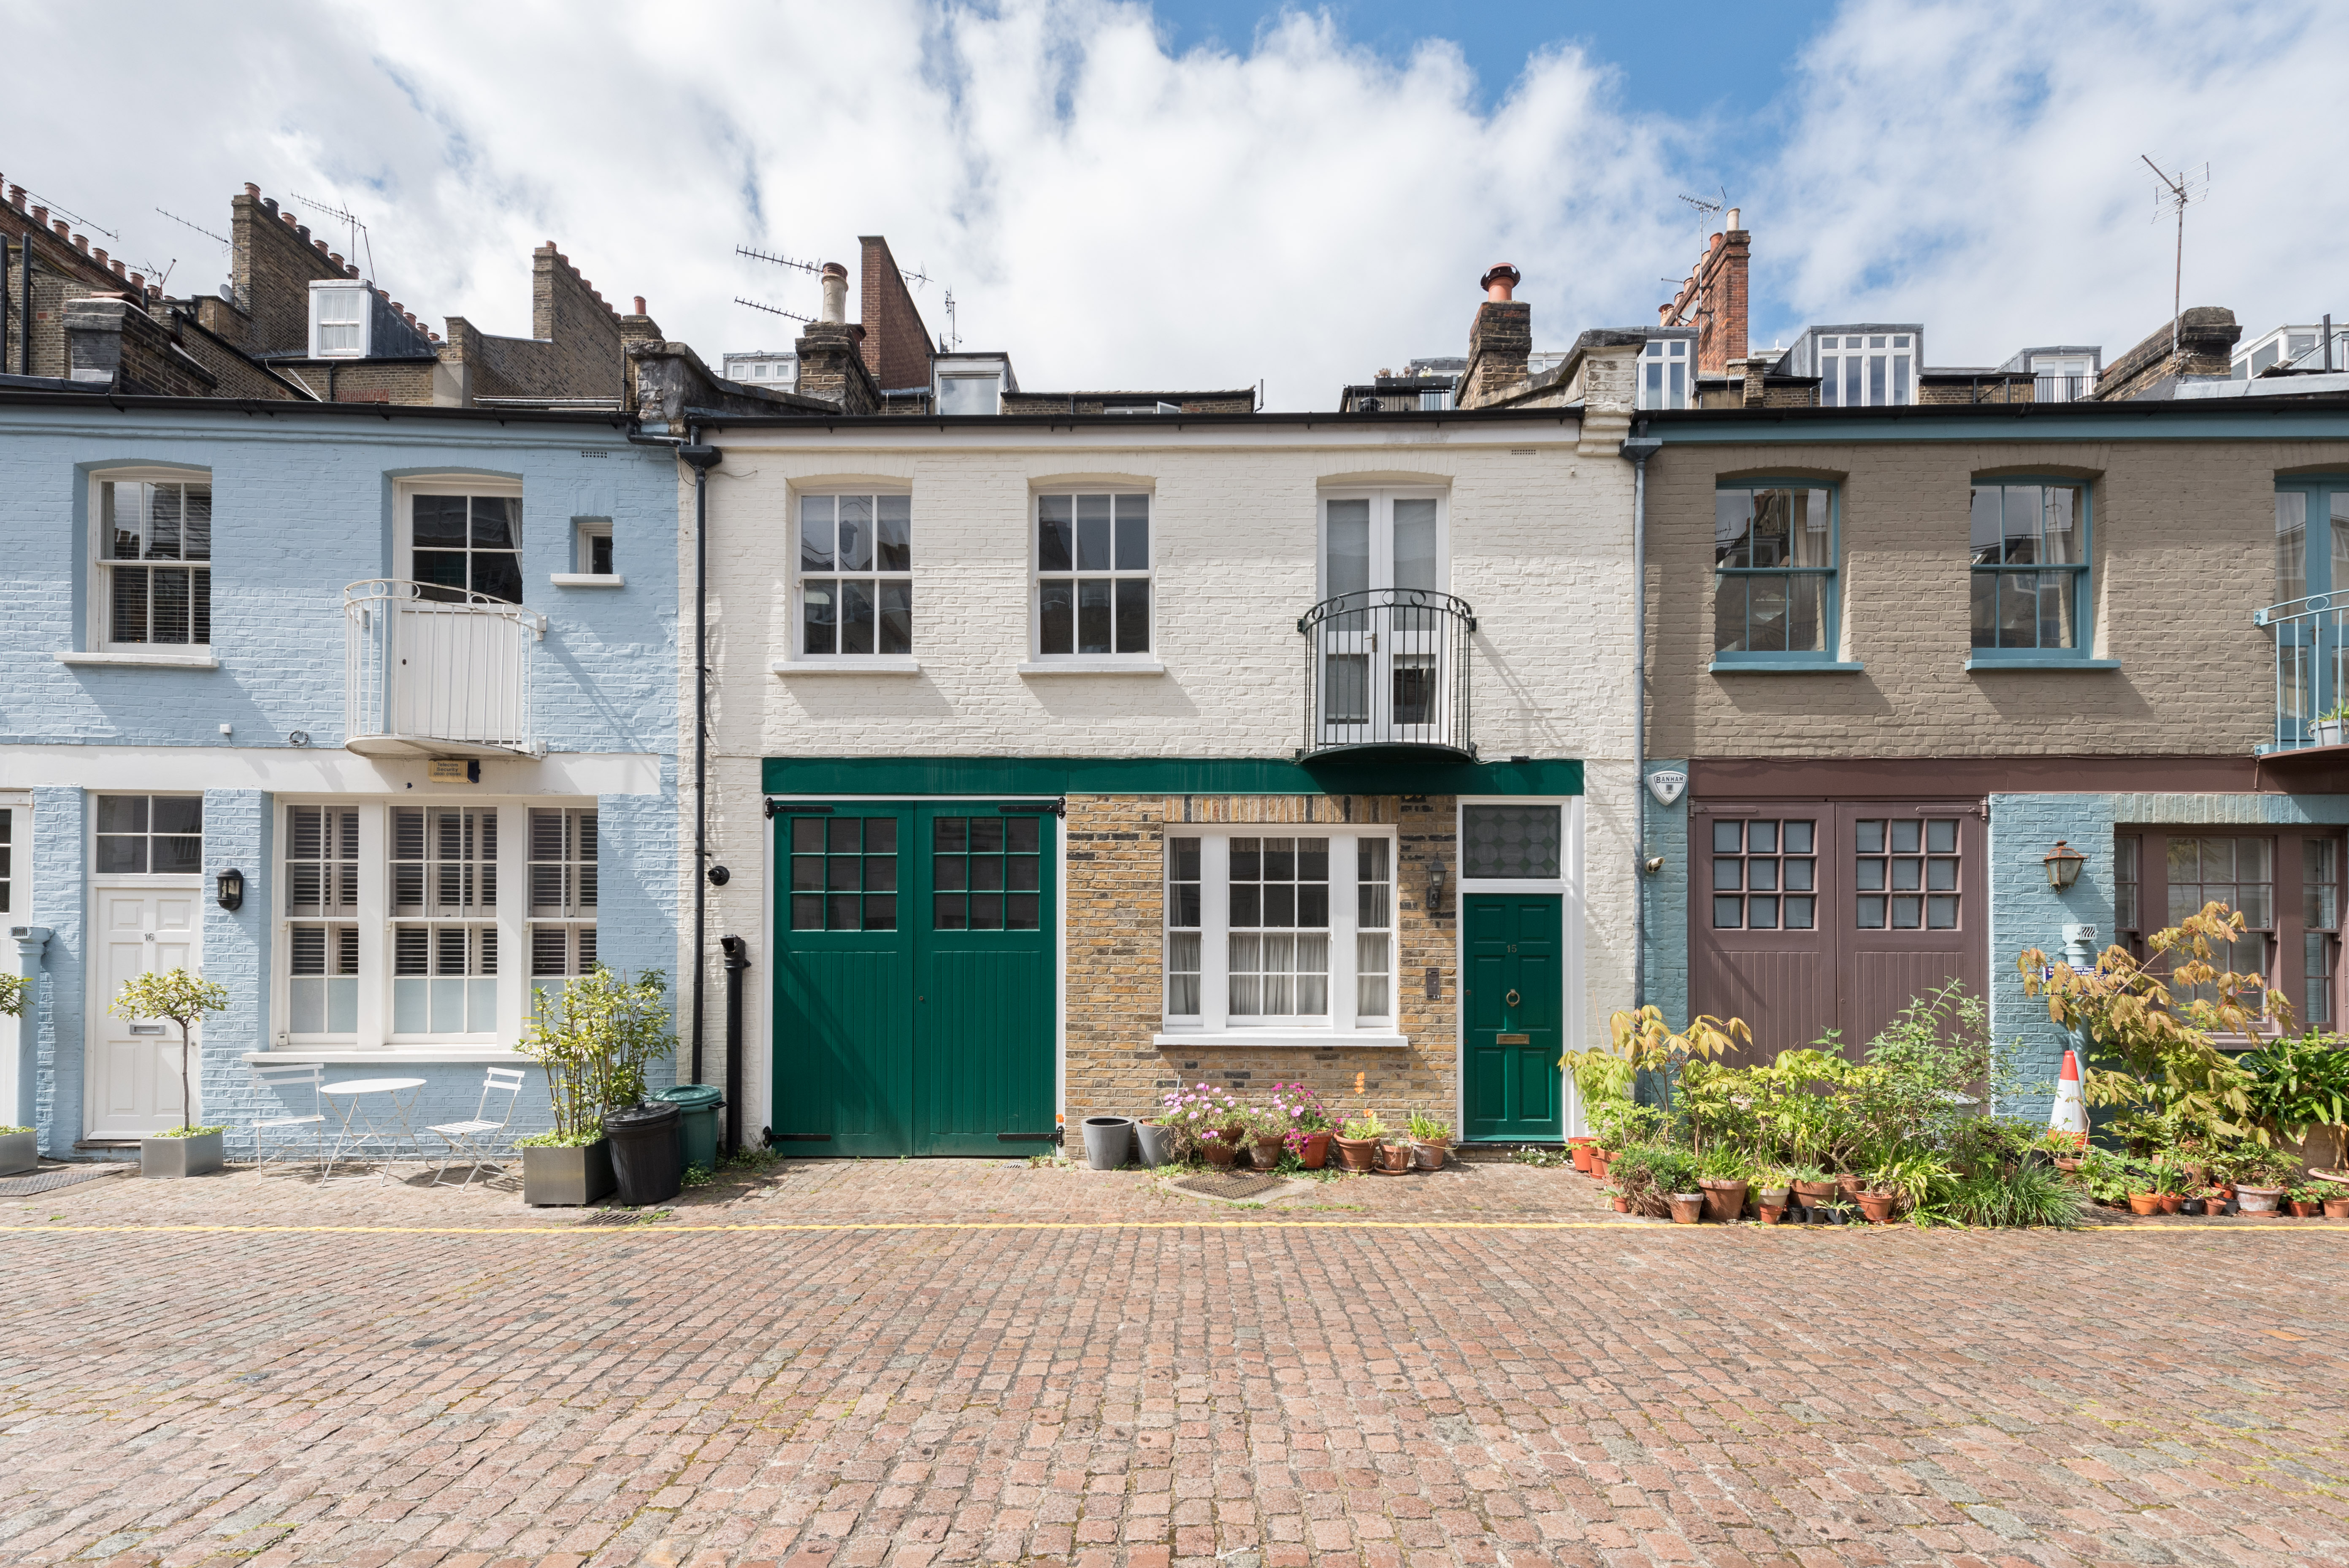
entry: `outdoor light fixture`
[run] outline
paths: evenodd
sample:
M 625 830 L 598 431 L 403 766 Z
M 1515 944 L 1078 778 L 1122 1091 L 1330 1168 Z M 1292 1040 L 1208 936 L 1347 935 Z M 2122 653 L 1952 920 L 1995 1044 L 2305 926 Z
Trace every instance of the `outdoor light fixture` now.
M 1444 867 L 1440 859 L 1431 859 L 1428 872 L 1428 913 L 1432 916 L 1440 914 L 1445 878 Z
M 2070 849 L 2064 841 L 2059 840 L 2054 848 L 2043 860 L 2050 887 L 2059 892 L 2070 889 L 2076 882 L 2085 858 L 2077 851 Z
M 224 910 L 233 912 L 241 908 L 244 892 L 244 878 L 240 869 L 231 868 L 218 872 L 216 882 L 216 897 L 219 906 Z

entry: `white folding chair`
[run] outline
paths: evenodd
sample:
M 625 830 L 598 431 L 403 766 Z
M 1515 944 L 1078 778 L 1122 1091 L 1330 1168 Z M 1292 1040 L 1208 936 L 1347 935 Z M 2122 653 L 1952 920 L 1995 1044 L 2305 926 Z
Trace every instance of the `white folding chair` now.
M 521 1069 L 490 1068 L 487 1073 L 475 1118 L 466 1121 L 428 1126 L 427 1130 L 445 1140 L 450 1149 L 431 1185 L 440 1186 L 450 1165 L 461 1157 L 471 1162 L 468 1175 L 460 1184 L 462 1191 L 484 1166 L 502 1169 L 504 1151 L 494 1147 L 494 1140 L 505 1131 L 511 1120 L 525 1075 Z M 499 1092 L 506 1096 L 503 1117 L 494 1121 L 486 1118 L 489 1097 Z
M 268 1134 L 278 1133 L 281 1157 L 287 1147 L 301 1141 L 297 1129 L 311 1129 L 312 1155 L 324 1161 L 326 1118 L 320 1088 L 325 1068 L 320 1063 L 273 1065 L 253 1064 L 249 1069 L 254 1087 L 283 1104 L 289 1090 L 295 1092 L 295 1105 L 298 1105 L 298 1091 L 305 1087 L 312 1095 L 311 1115 L 286 1115 L 254 1121 L 257 1161 L 266 1162 Z

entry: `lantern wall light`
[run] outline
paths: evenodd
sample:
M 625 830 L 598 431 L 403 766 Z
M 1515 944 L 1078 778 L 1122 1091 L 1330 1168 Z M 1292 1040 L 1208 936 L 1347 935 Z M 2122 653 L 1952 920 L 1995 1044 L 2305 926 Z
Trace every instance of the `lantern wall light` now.
M 2054 850 L 2043 858 L 2049 885 L 2058 892 L 2069 890 L 2075 883 L 2085 861 L 2085 856 L 2070 848 L 2065 841 L 2059 840 Z

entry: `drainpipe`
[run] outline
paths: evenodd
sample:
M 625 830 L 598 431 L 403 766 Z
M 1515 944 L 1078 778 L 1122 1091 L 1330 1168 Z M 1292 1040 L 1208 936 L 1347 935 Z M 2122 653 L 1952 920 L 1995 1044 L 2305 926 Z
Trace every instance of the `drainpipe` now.
M 30 242 L 31 231 L 28 226 L 19 246 L 19 298 L 18 374 L 28 377 L 31 373 L 30 356 L 32 345 L 34 254 Z
M 40 981 L 46 947 L 53 934 L 49 928 L 22 924 L 9 929 L 16 947 L 16 972 L 23 980 L 22 1011 L 18 1016 L 15 1082 L 16 1104 L 0 1109 L 17 1126 L 36 1127 L 37 1051 Z
M 739 1150 L 740 1143 L 740 1068 L 742 1046 L 742 1017 L 743 975 L 751 966 L 747 954 L 747 943 L 740 936 L 729 934 L 720 938 L 727 984 L 727 1006 L 726 1021 L 727 1059 L 725 1070 L 726 1145 L 730 1156 Z
M 695 630 L 695 879 L 690 1058 L 691 1082 L 703 1081 L 704 1002 L 703 997 L 704 947 L 706 940 L 707 850 L 707 496 L 706 482 L 709 470 L 723 460 L 720 449 L 700 443 L 698 428 L 688 426 L 687 443 L 678 449 L 678 457 L 695 469 L 696 540 Z
M 0 366 L 5 366 L 8 340 L 5 304 L 10 266 L 9 249 L 5 236 L 0 236 Z M 2330 352 L 2328 336 L 2328 361 Z
M 1632 684 L 1634 716 L 1632 751 L 1634 769 L 1633 869 L 1634 874 L 1634 1008 L 1648 1001 L 1645 963 L 1647 858 L 1644 835 L 1646 794 L 1644 734 L 1646 667 L 1645 648 L 1645 480 L 1647 462 L 1661 448 L 1661 441 L 1647 434 L 1646 421 L 1639 421 L 1619 453 L 1634 464 L 1635 477 L 1632 561 L 1634 578 L 1634 679 Z

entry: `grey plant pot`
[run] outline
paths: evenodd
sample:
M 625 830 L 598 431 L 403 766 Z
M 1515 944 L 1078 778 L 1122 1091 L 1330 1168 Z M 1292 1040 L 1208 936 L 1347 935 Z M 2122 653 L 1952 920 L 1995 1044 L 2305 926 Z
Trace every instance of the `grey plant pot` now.
M 523 1202 L 530 1206 L 581 1206 L 594 1202 L 616 1188 L 608 1140 L 599 1140 L 589 1145 L 573 1148 L 525 1146 L 522 1150 L 523 1171 Z
M 172 1179 L 191 1177 L 222 1170 L 224 1159 L 223 1134 L 216 1131 L 186 1138 L 145 1137 L 140 1140 L 140 1171 L 142 1178 Z
M 36 1133 L 31 1130 L 0 1134 L 0 1177 L 31 1171 L 36 1168 L 39 1157 Z
M 1111 1171 L 1122 1169 L 1131 1158 L 1135 1122 L 1132 1119 L 1110 1116 L 1088 1117 L 1081 1125 L 1088 1166 L 1095 1171 Z
M 1135 1125 L 1134 1135 L 1140 1161 L 1145 1167 L 1154 1169 L 1170 1163 L 1174 1157 L 1175 1133 L 1174 1129 L 1155 1123 L 1142 1122 Z

